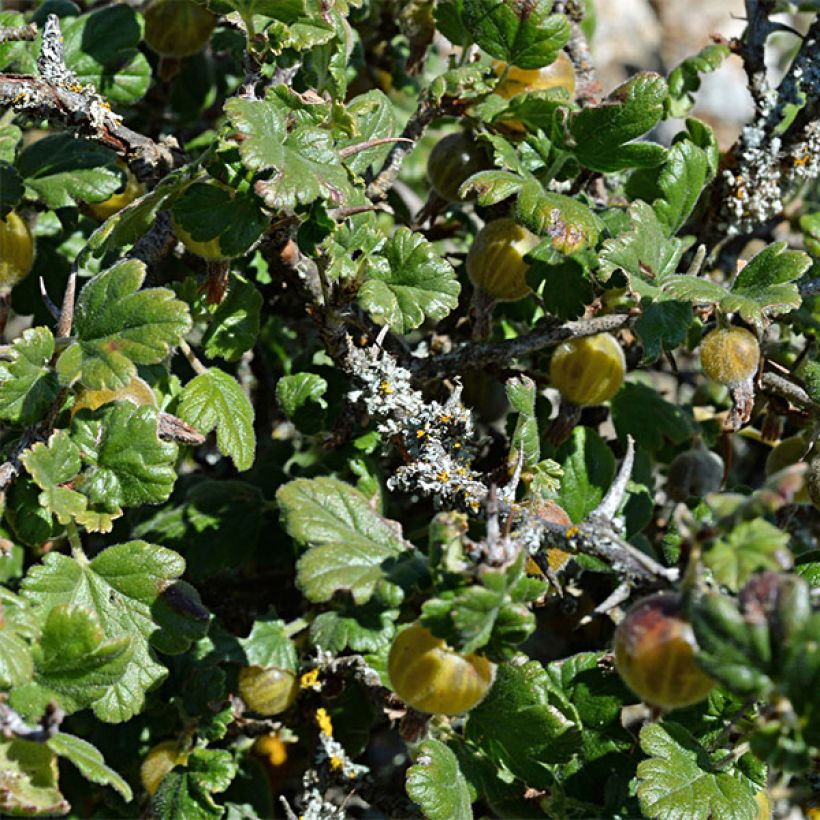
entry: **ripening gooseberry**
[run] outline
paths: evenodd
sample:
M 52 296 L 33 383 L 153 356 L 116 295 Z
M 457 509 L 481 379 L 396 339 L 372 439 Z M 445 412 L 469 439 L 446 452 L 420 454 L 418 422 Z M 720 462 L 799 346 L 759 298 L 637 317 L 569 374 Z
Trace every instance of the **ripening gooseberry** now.
M 502 83 L 493 91 L 506 99 L 510 99 L 521 94 L 549 90 L 553 88 L 565 88 L 571 98 L 575 89 L 575 77 L 572 62 L 564 52 L 559 52 L 558 56 L 552 64 L 539 69 L 522 69 L 511 65 Z M 508 65 L 502 61 L 493 61 L 493 69 L 497 76 L 501 76 Z
M 502 218 L 487 223 L 476 235 L 466 259 L 467 272 L 473 285 L 483 291 L 491 298 L 498 301 L 516 301 L 531 293 L 525 277 L 529 267 L 523 257 L 539 243 L 539 238 L 510 218 Z
M 241 669 L 239 673 L 238 687 L 240 696 L 250 710 L 260 715 L 267 717 L 279 714 L 287 710 L 295 700 L 299 690 L 298 682 L 295 674 L 290 670 L 274 667 L 249 666 Z
M 484 698 L 494 679 L 495 665 L 483 656 L 473 654 L 462 655 L 449 648 L 443 640 L 437 638 L 421 625 L 415 624 L 405 629 L 393 640 L 388 659 L 388 672 L 393 689 L 406 704 L 419 711 L 434 714 L 454 715 L 469 711 Z
M 692 626 L 683 618 L 681 600 L 676 594 L 660 593 L 643 599 L 632 606 L 615 631 L 615 666 L 627 686 L 648 704 L 665 709 L 671 709 L 691 705 L 705 698 L 714 686 L 714 681 L 696 664 L 695 657 L 697 647 Z
M 27 276 L 33 266 L 34 256 L 34 241 L 27 223 L 15 211 L 10 211 L 4 219 L 0 219 L 0 290 L 10 290 Z
M 701 342 L 700 354 L 703 371 L 712 380 L 728 387 L 737 387 L 752 377 L 757 370 L 760 357 L 760 348 L 756 337 L 747 329 L 735 326 L 727 328 L 718 328 L 708 333 Z
M 106 200 L 99 202 L 87 204 L 88 211 L 101 223 L 128 205 L 144 193 L 144 187 L 138 180 L 122 160 L 118 160 L 117 164 L 120 169 L 125 172 L 126 178 L 124 189 L 113 194 Z
M 428 159 L 427 166 L 428 180 L 434 190 L 441 198 L 450 202 L 460 201 L 459 190 L 462 184 L 472 175 L 491 166 L 485 149 L 469 132 L 462 130 L 444 137 L 433 147 Z
M 216 17 L 201 5 L 191 0 L 152 0 L 144 12 L 144 39 L 148 46 L 161 56 L 177 58 L 189 56 L 201 50 L 208 42 L 215 26 Z
M 607 332 L 591 336 L 565 341 L 555 349 L 550 366 L 550 379 L 553 385 L 567 401 L 582 407 L 599 404 L 612 398 L 623 384 L 626 366 L 623 350 L 615 337 Z

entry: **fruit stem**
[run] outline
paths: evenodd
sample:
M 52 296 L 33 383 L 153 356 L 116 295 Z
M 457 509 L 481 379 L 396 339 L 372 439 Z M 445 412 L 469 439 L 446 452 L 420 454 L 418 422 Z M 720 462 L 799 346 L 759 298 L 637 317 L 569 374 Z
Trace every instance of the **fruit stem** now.
M 185 340 L 181 339 L 179 343 L 179 348 L 197 375 L 202 375 L 207 372 L 207 368 L 203 365 L 193 352 L 191 348 Z

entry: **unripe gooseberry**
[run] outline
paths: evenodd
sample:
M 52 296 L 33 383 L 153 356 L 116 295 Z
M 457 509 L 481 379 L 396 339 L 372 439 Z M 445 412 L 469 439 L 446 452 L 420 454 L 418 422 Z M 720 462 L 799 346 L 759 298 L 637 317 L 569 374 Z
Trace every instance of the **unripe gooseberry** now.
M 717 454 L 700 445 L 677 455 L 670 464 L 666 485 L 667 494 L 673 501 L 684 502 L 690 498 L 701 498 L 709 493 L 718 491 L 723 481 L 724 469 L 723 459 Z
M 491 298 L 498 301 L 516 301 L 531 293 L 525 277 L 529 267 L 523 257 L 539 243 L 539 238 L 510 218 L 502 218 L 487 223 L 476 235 L 466 259 L 467 272 L 473 285 L 483 291 Z
M 419 711 L 434 714 L 454 715 L 469 711 L 485 697 L 494 679 L 495 665 L 483 656 L 473 654 L 465 655 L 457 653 L 419 624 L 414 624 L 402 631 L 393 641 L 388 658 L 388 672 L 394 691 L 409 706 Z
M 174 209 L 172 209 L 172 224 L 174 231 L 179 239 L 189 251 L 206 260 L 213 261 L 226 261 L 233 257 L 224 252 L 219 241 L 219 236 L 206 240 L 197 240 L 186 230 L 182 227 L 178 220 Z M 216 179 L 210 178 L 192 182 L 185 191 L 191 190 L 197 186 L 207 186 L 220 189 L 229 193 L 230 198 L 235 197 L 235 191 L 229 186 Z
M 701 362 L 704 373 L 712 380 L 731 388 L 741 385 L 753 376 L 757 370 L 760 357 L 760 348 L 756 337 L 747 329 L 739 327 L 713 329 L 702 339 L 700 351 Z
M 162 56 L 176 58 L 187 57 L 201 50 L 208 42 L 215 26 L 216 17 L 201 5 L 191 0 L 152 0 L 144 12 L 145 27 L 144 32 L 144 40 L 150 48 Z
M 120 160 L 116 163 L 120 169 L 125 172 L 126 178 L 125 185 L 122 190 L 113 194 L 106 200 L 99 202 L 87 204 L 88 211 L 101 223 L 128 205 L 144 193 L 144 187 L 136 178 L 124 162 Z
M 10 290 L 27 276 L 33 266 L 34 256 L 34 241 L 27 224 L 15 211 L 10 211 L 5 218 L 0 219 L 0 290 Z
M 295 700 L 299 690 L 298 682 L 295 674 L 290 670 L 274 667 L 249 666 L 241 669 L 239 673 L 238 687 L 240 696 L 250 710 L 265 717 L 277 715 L 287 710 Z
M 715 683 L 697 664 L 695 658 L 697 646 L 691 625 L 683 617 L 681 599 L 676 594 L 660 593 L 643 599 L 632 606 L 615 631 L 615 661 L 616 669 L 627 686 L 648 704 L 665 709 L 672 709 L 697 703 L 708 695 Z
M 490 163 L 485 149 L 469 132 L 463 130 L 443 137 L 433 148 L 428 158 L 427 167 L 428 180 L 438 196 L 449 202 L 460 201 L 459 190 L 462 184 L 472 175 L 489 167 Z
M 137 406 L 146 405 L 157 406 L 156 398 L 150 386 L 141 378 L 134 376 L 125 387 L 116 389 L 105 388 L 95 389 L 81 389 L 71 409 L 71 417 L 82 410 L 87 409 L 93 411 L 104 405 L 116 401 L 129 401 Z
M 151 797 L 155 794 L 167 774 L 177 766 L 184 766 L 187 762 L 189 753 L 179 749 L 177 741 L 167 740 L 161 742 L 150 749 L 143 761 L 140 768 L 140 777 L 143 788 Z
M 599 404 L 612 398 L 623 384 L 626 368 L 624 353 L 616 338 L 607 332 L 591 336 L 565 341 L 555 349 L 550 366 L 550 379 L 553 385 L 567 401 L 582 407 Z
M 783 440 L 769 452 L 765 465 L 765 473 L 767 477 L 781 470 L 800 462 L 805 458 L 810 458 L 811 452 L 806 454 L 808 443 L 801 435 L 795 435 Z M 803 504 L 811 502 L 807 479 L 806 483 L 794 497 L 794 503 Z

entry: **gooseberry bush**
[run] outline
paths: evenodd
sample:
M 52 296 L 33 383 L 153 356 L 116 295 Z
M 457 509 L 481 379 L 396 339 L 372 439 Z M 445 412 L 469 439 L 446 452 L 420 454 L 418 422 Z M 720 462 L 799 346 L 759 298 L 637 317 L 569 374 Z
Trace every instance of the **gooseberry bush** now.
M 817 813 L 820 748 L 820 185 L 820 26 L 817 1 L 746 0 L 746 32 L 735 41 L 718 38 L 665 75 L 644 70 L 607 89 L 594 72 L 595 4 L 578 0 L 48 0 L 0 12 L 0 457 L 0 814 L 14 816 L 241 818 L 671 817 L 736 820 Z M 745 66 L 754 112 L 733 146 L 721 151 L 711 127 L 691 115 L 702 77 L 729 59 Z M 765 68 L 772 33 L 790 38 L 777 81 Z

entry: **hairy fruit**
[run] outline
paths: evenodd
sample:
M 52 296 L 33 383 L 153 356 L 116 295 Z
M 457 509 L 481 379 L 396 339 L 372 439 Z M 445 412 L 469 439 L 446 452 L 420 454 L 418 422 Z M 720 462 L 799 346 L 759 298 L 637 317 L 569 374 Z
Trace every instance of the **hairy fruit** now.
M 167 774 L 177 766 L 184 766 L 188 760 L 189 754 L 180 750 L 176 740 L 168 740 L 161 742 L 150 749 L 143 761 L 140 768 L 140 777 L 143 788 L 151 797 L 155 794 Z
M 695 661 L 697 647 L 692 626 L 683 618 L 681 599 L 675 594 L 663 593 L 644 598 L 632 607 L 618 626 L 615 633 L 615 662 L 617 670 L 628 687 L 650 705 L 666 709 L 688 706 L 705 698 L 714 686 L 714 681 L 702 671 Z
M 0 219 L 0 290 L 10 290 L 27 276 L 32 267 L 34 259 L 34 241 L 27 223 L 16 212 L 10 211 L 4 219 Z
M 207 44 L 215 27 L 216 17 L 202 6 L 192 0 L 152 0 L 144 12 L 145 29 L 144 34 L 145 41 L 150 48 L 162 56 L 176 58 L 187 57 L 201 50 Z
M 459 190 L 462 184 L 472 175 L 490 166 L 486 150 L 469 132 L 463 130 L 443 137 L 433 148 L 428 158 L 427 167 L 428 180 L 438 196 L 450 202 L 460 201 Z
M 539 243 L 539 238 L 510 218 L 503 218 L 487 223 L 476 235 L 467 257 L 466 264 L 469 277 L 474 286 L 480 289 L 491 298 L 498 301 L 516 301 L 531 293 L 525 277 L 529 267 L 523 257 Z
M 104 201 L 87 204 L 88 210 L 98 221 L 102 222 L 121 210 L 144 193 L 144 187 L 136 178 L 124 162 L 118 161 L 118 166 L 125 172 L 126 180 L 123 190 L 115 193 Z
M 599 404 L 612 398 L 623 383 L 626 370 L 626 363 L 622 348 L 614 336 L 607 332 L 593 336 L 565 341 L 555 349 L 550 366 L 550 378 L 553 385 L 567 401 L 582 407 Z
M 388 658 L 388 672 L 394 691 L 406 704 L 419 711 L 434 714 L 454 715 L 469 711 L 484 698 L 494 679 L 495 665 L 484 657 L 474 654 L 462 655 L 447 647 L 445 641 L 435 637 L 423 626 L 414 624 L 401 632 L 393 641 Z
M 251 666 L 240 669 L 238 687 L 240 696 L 250 710 L 266 718 L 286 711 L 295 700 L 299 690 L 298 682 L 295 674 L 289 670 L 276 667 Z
M 760 356 L 760 349 L 757 339 L 749 330 L 739 327 L 713 329 L 702 339 L 700 353 L 703 372 L 712 380 L 731 388 L 741 385 L 753 376 L 757 370 Z

